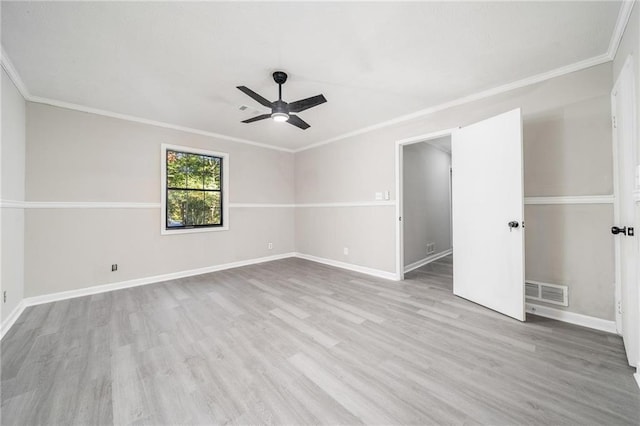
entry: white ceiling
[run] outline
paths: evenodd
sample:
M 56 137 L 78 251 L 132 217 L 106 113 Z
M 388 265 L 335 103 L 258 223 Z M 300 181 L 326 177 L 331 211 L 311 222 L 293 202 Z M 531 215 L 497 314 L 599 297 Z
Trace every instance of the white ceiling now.
M 370 2 L 312 2 L 219 2 L 119 3 L 2 2 L 2 45 L 32 97 L 46 98 L 291 149 L 304 147 L 471 94 L 606 54 L 616 22 L 621 2 Z M 289 73 L 289 80 L 283 87 L 283 100 L 291 101 L 323 93 L 329 102 L 299 114 L 312 126 L 307 130 L 267 120 L 251 124 L 239 123 L 260 109 L 259 105 L 234 87 L 243 84 L 273 101 L 278 94 L 270 73 L 281 69 Z M 239 111 L 241 105 L 250 106 L 248 111 Z

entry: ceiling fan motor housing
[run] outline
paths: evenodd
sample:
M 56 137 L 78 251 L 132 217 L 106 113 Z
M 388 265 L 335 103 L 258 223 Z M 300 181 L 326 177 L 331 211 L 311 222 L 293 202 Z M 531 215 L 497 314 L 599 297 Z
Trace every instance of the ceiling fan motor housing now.
M 276 71 L 272 74 L 275 82 L 280 85 L 285 83 L 288 77 L 286 73 L 282 71 Z
M 272 111 L 271 116 L 274 120 L 279 121 L 287 121 L 289 118 L 289 112 L 287 106 L 287 102 L 280 100 L 273 102 L 272 107 Z

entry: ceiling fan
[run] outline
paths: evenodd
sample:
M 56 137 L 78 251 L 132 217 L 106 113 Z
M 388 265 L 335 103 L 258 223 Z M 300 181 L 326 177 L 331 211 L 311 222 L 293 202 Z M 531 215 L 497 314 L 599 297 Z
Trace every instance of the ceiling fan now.
M 271 109 L 271 114 L 264 114 L 242 121 L 244 123 L 250 123 L 264 119 L 271 118 L 275 121 L 280 122 L 286 122 L 304 130 L 311 126 L 294 113 L 298 113 L 321 104 L 327 102 L 326 98 L 322 94 L 289 103 L 282 100 L 282 85 L 286 82 L 288 75 L 282 71 L 277 71 L 273 73 L 273 78 L 279 87 L 279 96 L 278 100 L 271 102 L 245 86 L 237 86 L 238 89 L 262 105 Z

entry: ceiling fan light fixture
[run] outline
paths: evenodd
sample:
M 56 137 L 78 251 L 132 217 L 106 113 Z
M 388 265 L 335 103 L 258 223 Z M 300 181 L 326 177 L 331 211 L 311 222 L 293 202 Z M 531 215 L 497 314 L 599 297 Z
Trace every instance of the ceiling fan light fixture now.
M 289 103 L 282 100 L 282 85 L 287 81 L 287 74 L 282 71 L 277 71 L 273 73 L 273 78 L 278 86 L 278 100 L 272 102 L 245 86 L 237 86 L 238 89 L 263 106 L 271 109 L 271 114 L 267 113 L 256 116 L 242 121 L 244 123 L 251 123 L 271 118 L 277 122 L 286 122 L 300 129 L 305 130 L 311 126 L 296 114 L 300 112 L 327 102 L 326 98 L 321 94 L 308 98 Z
M 271 114 L 271 117 L 274 121 L 279 122 L 285 122 L 289 119 L 289 115 L 287 113 L 281 112 L 275 112 Z

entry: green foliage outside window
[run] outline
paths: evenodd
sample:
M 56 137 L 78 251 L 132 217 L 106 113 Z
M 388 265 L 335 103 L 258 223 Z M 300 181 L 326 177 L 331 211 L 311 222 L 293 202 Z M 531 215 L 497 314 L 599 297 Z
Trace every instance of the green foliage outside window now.
M 167 220 L 166 227 L 170 229 L 206 226 L 222 226 L 222 193 L 221 189 L 222 169 L 222 158 L 218 157 L 167 150 L 166 155 L 166 166 L 167 192 L 166 196 L 167 208 Z

